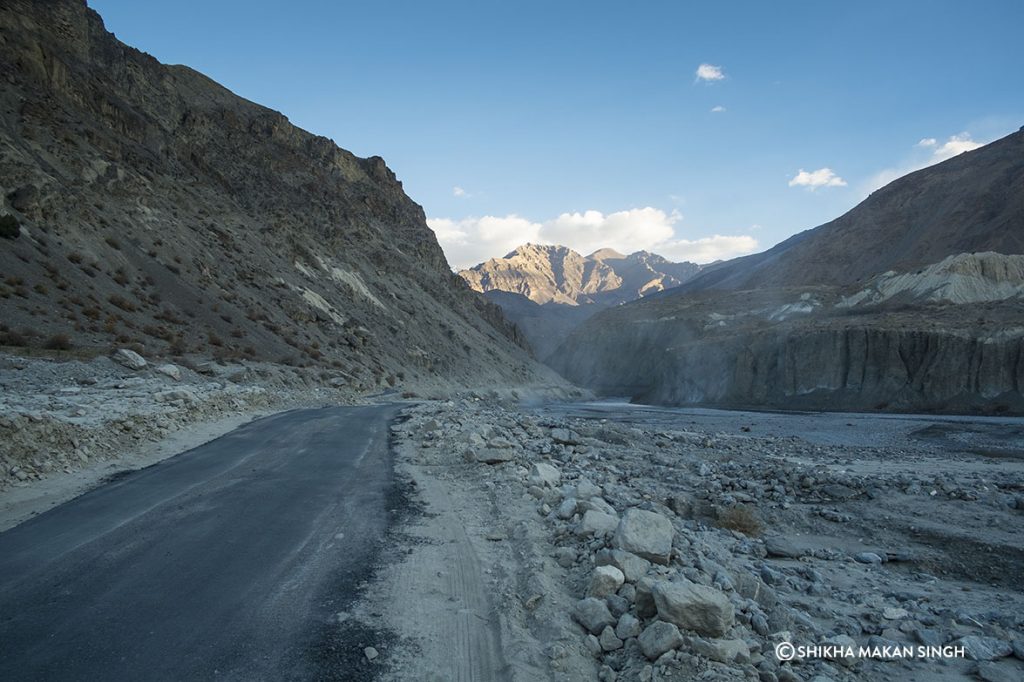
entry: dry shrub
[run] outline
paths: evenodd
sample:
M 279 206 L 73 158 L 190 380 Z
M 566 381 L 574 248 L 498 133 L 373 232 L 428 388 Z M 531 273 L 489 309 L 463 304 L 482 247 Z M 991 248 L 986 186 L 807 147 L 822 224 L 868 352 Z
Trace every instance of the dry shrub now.
M 71 350 L 72 346 L 71 340 L 68 334 L 63 333 L 59 333 L 49 337 L 44 346 L 46 349 L 53 350 Z

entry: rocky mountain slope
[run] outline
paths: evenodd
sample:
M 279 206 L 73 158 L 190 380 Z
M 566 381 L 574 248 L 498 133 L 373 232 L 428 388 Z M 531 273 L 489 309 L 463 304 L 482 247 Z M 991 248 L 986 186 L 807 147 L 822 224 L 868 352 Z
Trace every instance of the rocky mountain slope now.
M 0 281 L 1 345 L 52 349 L 86 355 L 129 345 L 149 357 L 190 356 L 259 360 L 316 368 L 337 381 L 364 388 L 438 379 L 461 384 L 547 380 L 551 377 L 529 358 L 515 330 L 498 311 L 451 273 L 424 215 L 380 157 L 358 158 L 327 140 L 294 127 L 282 114 L 247 101 L 185 66 L 169 66 L 116 40 L 82 0 L 14 0 L 0 5 L 0 57 L 4 82 L 0 96 Z
M 1024 129 L 985 146 L 898 179 L 873 193 L 869 198 L 836 220 L 796 235 L 765 252 L 734 259 L 710 268 L 687 284 L 687 290 L 720 289 L 750 289 L 768 286 L 849 285 L 887 271 L 909 272 L 954 254 L 989 251 L 1006 254 L 1024 254 L 1024 191 Z
M 1024 220 L 1024 131 L 894 182 L 837 220 L 793 238 L 764 253 L 723 263 L 676 289 L 595 315 L 572 334 L 548 361 L 570 379 L 606 393 L 666 404 L 706 403 L 768 407 L 873 410 L 1024 411 L 1024 308 L 1021 304 Z
M 503 258 L 496 258 L 459 273 L 472 288 L 496 303 L 524 334 L 539 358 L 546 358 L 574 328 L 600 310 L 680 285 L 700 272 L 701 266 L 690 262 L 674 263 L 656 254 L 640 250 L 627 256 L 610 249 L 601 249 L 586 257 L 564 246 L 527 244 L 517 248 Z

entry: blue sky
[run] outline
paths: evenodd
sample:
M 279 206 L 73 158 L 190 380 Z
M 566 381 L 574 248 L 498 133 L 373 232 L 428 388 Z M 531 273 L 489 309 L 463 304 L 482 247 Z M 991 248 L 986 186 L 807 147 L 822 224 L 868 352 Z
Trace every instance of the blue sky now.
M 843 213 L 888 179 L 1014 131 L 1024 124 L 1024 4 L 1018 0 L 975 2 L 500 2 L 319 2 L 90 0 L 119 38 L 167 63 L 186 63 L 247 98 L 283 112 L 296 124 L 362 156 L 381 155 L 396 173 L 413 199 L 423 205 L 453 265 L 463 266 L 504 253 L 524 241 L 557 241 L 586 252 L 604 244 L 625 251 L 647 248 L 677 259 L 707 261 L 762 249 Z

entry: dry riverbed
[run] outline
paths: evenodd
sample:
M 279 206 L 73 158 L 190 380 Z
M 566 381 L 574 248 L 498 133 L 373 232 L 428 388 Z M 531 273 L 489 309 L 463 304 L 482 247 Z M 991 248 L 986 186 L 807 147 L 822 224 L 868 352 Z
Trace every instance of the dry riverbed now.
M 1014 680 L 1024 678 L 1024 553 L 1024 467 L 1019 420 L 967 420 L 859 415 L 796 415 L 660 410 L 601 404 L 528 408 L 471 398 L 413 406 L 393 429 L 397 471 L 423 509 L 403 526 L 403 547 L 369 584 L 361 602 L 345 616 L 391 638 L 372 652 L 372 668 L 389 679 L 642 680 Z M 820 648 L 788 661 L 786 645 Z

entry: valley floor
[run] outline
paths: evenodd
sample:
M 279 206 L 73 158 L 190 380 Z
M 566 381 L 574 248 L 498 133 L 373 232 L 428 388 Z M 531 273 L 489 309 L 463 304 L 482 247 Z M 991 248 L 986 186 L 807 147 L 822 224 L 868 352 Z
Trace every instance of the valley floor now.
M 357 678 L 395 680 L 816 680 L 1012 680 L 1024 678 L 1024 419 L 903 415 L 749 412 L 645 407 L 607 401 L 586 403 L 521 402 L 522 393 L 490 391 L 406 405 L 389 431 L 395 483 L 387 501 L 391 521 L 364 579 L 350 582 L 323 630 Z M 6 359 L 3 424 L 9 432 L 0 501 L 5 527 L 100 483 L 106 475 L 159 460 L 227 430 L 261 410 L 280 410 L 288 399 L 339 403 L 367 398 L 281 381 L 270 401 L 259 382 L 183 371 L 181 378 L 93 363 L 47 366 Z M 824 648 L 784 661 L 785 645 Z M 128 405 L 123 415 L 105 418 L 110 406 Z M 30 446 L 32 454 L 12 454 L 11 446 Z M 924 659 L 916 656 L 918 646 L 934 647 Z
M 1012 680 L 1024 677 L 1024 549 L 1024 420 L 893 415 L 735 412 L 654 408 L 604 402 L 526 407 L 468 399 L 414 406 L 394 429 L 398 471 L 418 489 L 425 513 L 408 525 L 408 555 L 383 570 L 355 614 L 396 637 L 378 662 L 385 677 L 394 679 L 809 680 Z M 798 660 L 780 661 L 775 648 L 785 642 L 804 647 L 832 646 Z M 655 546 L 668 541 L 672 550 L 661 558 Z

